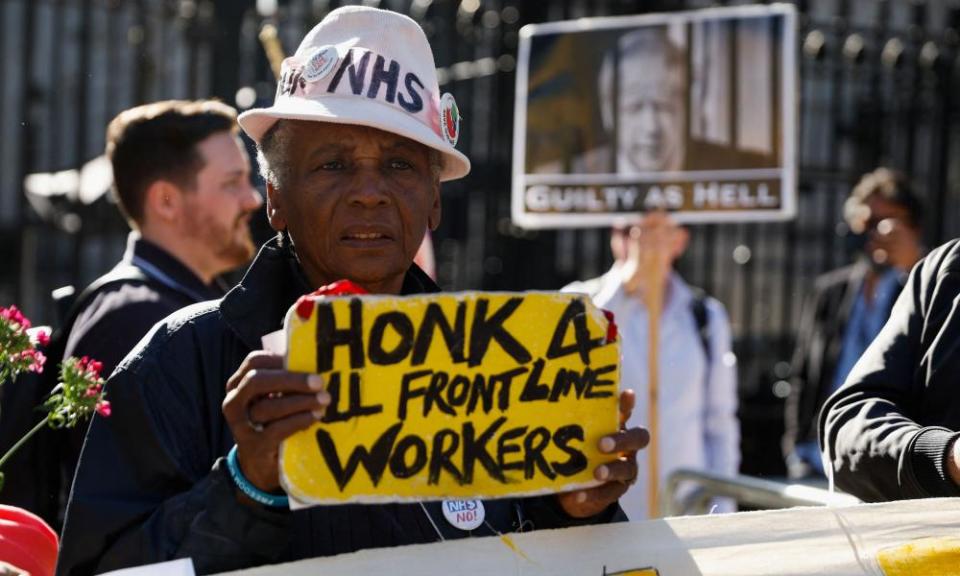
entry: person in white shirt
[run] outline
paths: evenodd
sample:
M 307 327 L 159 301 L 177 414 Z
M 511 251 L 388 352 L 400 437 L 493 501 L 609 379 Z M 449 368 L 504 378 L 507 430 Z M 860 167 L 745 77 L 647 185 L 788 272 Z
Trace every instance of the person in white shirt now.
M 611 247 L 615 260 L 611 269 L 601 277 L 568 285 L 562 291 L 588 293 L 597 306 L 613 312 L 619 329 L 622 350 L 621 387 L 635 390 L 637 402 L 628 427 L 646 423 L 648 411 L 648 315 L 649 279 L 656 276 L 665 280 L 659 331 L 659 434 L 651 440 L 658 444 L 660 485 L 661 491 L 670 473 L 681 468 L 706 470 L 727 475 L 737 474 L 739 464 L 739 423 L 736 416 L 737 404 L 736 360 L 732 350 L 729 320 L 722 303 L 687 285 L 672 268 L 673 262 L 684 253 L 690 234 L 664 213 L 647 214 L 637 226 L 614 229 L 611 234 Z M 649 517 L 647 501 L 647 453 L 639 453 L 638 485 L 619 500 L 630 520 L 641 520 Z M 733 502 L 717 500 L 718 511 L 733 511 Z M 653 274 L 652 266 L 660 266 L 659 274 Z

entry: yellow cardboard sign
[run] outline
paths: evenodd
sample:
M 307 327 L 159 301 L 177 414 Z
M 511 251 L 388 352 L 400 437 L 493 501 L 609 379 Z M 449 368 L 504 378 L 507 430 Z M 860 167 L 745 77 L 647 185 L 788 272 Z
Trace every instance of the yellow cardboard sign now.
M 944 576 L 960 576 L 960 538 L 952 537 L 930 537 L 920 539 L 901 545 L 888 547 L 878 551 L 877 560 L 885 576 L 931 575 Z
M 281 482 L 288 493 L 302 504 L 394 501 L 451 498 L 489 498 L 546 493 L 596 485 L 593 469 L 611 457 L 598 451 L 598 439 L 618 429 L 619 345 L 615 337 L 608 341 L 608 320 L 583 295 L 550 293 L 470 293 L 401 297 L 365 296 L 303 299 L 288 312 L 285 323 L 288 344 L 287 369 L 323 375 L 332 400 L 323 421 L 287 439 L 281 447 Z

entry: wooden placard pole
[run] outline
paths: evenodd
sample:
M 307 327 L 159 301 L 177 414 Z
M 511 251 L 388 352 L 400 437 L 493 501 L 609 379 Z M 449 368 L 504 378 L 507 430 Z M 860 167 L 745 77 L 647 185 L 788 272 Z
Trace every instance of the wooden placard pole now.
M 285 57 L 283 47 L 282 47 L 276 27 L 271 24 L 266 24 L 261 29 L 259 35 L 259 39 L 265 51 L 273 73 L 276 79 L 279 80 L 281 72 L 281 66 Z
M 659 418 L 658 409 L 659 387 L 659 344 L 660 322 L 663 305 L 667 268 L 661 260 L 667 257 L 664 250 L 654 250 L 649 253 L 648 265 L 644 271 L 647 278 L 644 284 L 644 300 L 648 314 L 648 405 L 647 424 L 651 439 L 647 448 L 648 474 L 648 511 L 650 519 L 659 517 Z

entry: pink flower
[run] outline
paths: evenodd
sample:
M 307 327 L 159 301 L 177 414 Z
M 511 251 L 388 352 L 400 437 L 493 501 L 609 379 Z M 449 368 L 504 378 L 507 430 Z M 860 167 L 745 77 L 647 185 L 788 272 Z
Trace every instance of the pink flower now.
M 78 358 L 70 356 L 62 361 L 60 368 L 60 384 L 44 403 L 43 407 L 48 413 L 47 419 L 50 426 L 54 428 L 70 428 L 82 423 L 96 412 L 103 416 L 110 416 L 112 409 L 111 404 L 104 397 L 104 381 L 97 373 L 103 368 L 101 363 L 88 357 Z M 42 358 L 42 353 L 32 351 L 29 355 L 33 359 Z
M 50 341 L 50 335 L 45 331 L 39 331 L 36 335 L 38 345 L 45 347 L 49 345 Z
M 105 400 L 98 403 L 96 407 L 97 413 L 104 417 L 109 417 L 111 414 L 111 406 L 109 401 Z
M 42 373 L 43 367 L 46 360 L 46 356 L 41 352 L 37 350 L 34 350 L 33 358 L 34 360 L 30 367 L 30 370 L 37 373 Z
M 22 351 L 18 355 L 20 359 L 31 361 L 27 369 L 32 372 L 41 373 L 46 359 L 45 355 L 41 352 L 33 348 L 29 348 Z
M 25 330 L 31 327 L 31 323 L 16 306 L 12 305 L 8 308 L 4 308 L 0 309 L 0 316 L 4 319 L 19 325 L 21 329 Z

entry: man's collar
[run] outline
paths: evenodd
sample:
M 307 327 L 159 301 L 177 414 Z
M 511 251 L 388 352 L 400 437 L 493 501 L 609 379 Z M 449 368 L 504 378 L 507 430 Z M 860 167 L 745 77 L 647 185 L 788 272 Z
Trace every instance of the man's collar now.
M 135 232 L 131 232 L 128 236 L 126 249 L 121 264 L 126 265 L 134 265 L 143 269 L 146 274 L 154 280 L 199 301 L 221 298 L 225 292 L 221 285 L 215 282 L 211 285 L 206 284 L 178 259 L 158 245 L 145 239 Z

